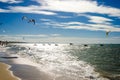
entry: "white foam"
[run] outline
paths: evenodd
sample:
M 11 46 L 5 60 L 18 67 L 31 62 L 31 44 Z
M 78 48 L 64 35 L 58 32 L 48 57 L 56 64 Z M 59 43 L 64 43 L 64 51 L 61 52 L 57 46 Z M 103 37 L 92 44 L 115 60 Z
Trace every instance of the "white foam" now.
M 43 70 L 54 75 L 55 77 L 55 79 L 57 79 L 63 76 L 64 78 L 65 76 L 65 78 L 60 80 L 65 80 L 66 76 L 70 80 L 79 80 L 81 77 L 83 80 L 87 79 L 89 80 L 90 78 L 86 76 L 93 76 L 95 79 L 100 80 L 108 80 L 99 76 L 99 73 L 96 73 L 94 70 L 94 68 L 85 62 L 81 61 L 78 61 L 76 56 L 72 56 L 69 52 L 69 50 L 73 47 L 65 44 L 59 44 L 59 46 L 56 46 L 52 44 L 51 45 L 47 45 L 37 44 L 38 45 L 30 44 L 23 44 L 21 45 L 19 44 L 20 47 L 26 47 L 26 49 L 27 50 L 23 51 L 22 50 L 18 52 L 19 56 L 19 57 L 15 62 L 19 64 L 24 64 L 38 67 L 38 68 Z M 20 56 L 24 57 L 25 58 L 21 58 Z M 81 50 L 83 49 L 82 47 Z M 30 56 L 31 55 L 33 56 Z M 31 60 L 33 61 L 30 61 Z

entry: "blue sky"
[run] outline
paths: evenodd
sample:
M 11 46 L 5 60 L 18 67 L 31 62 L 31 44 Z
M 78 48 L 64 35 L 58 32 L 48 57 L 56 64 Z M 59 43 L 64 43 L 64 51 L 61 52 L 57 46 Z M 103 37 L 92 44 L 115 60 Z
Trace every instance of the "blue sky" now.
M 0 0 L 0 24 L 1 22 L 0 26 L 0 40 L 27 41 L 49 42 L 70 43 L 68 42 L 79 43 L 120 43 L 120 0 Z M 30 19 L 35 19 L 36 23 L 35 25 L 32 23 L 28 23 L 28 21 L 26 20 L 22 20 L 23 15 Z M 110 33 L 108 37 L 106 37 L 105 33 L 106 31 L 110 31 Z

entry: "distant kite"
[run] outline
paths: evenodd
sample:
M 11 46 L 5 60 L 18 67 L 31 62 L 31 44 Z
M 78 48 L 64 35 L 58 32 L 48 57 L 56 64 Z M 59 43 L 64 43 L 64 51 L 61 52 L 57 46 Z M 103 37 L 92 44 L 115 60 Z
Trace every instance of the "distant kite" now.
M 27 20 L 27 18 L 28 17 L 24 16 L 23 15 L 22 20 Z
M 33 22 L 35 26 L 35 20 L 33 19 L 29 19 L 28 23 Z
M 110 32 L 111 31 L 106 31 L 106 36 L 108 36 Z
M 22 20 L 28 20 L 28 24 L 29 23 L 33 22 L 35 26 L 35 19 L 28 19 L 25 15 L 24 17 L 23 15 Z

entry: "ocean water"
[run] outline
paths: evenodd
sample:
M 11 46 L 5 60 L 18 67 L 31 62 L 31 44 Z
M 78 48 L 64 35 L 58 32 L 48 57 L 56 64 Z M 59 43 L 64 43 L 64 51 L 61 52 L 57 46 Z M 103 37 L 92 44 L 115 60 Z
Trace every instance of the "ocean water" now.
M 120 45 L 118 44 L 105 44 L 101 45 L 97 44 L 79 45 L 59 44 L 37 44 L 27 43 L 22 44 L 18 43 L 20 44 L 14 44 L 8 45 L 7 50 L 10 54 L 16 54 L 22 56 L 20 57 L 26 58 L 30 60 L 35 63 L 39 64 L 39 68 L 45 71 L 54 76 L 54 80 L 120 80 Z

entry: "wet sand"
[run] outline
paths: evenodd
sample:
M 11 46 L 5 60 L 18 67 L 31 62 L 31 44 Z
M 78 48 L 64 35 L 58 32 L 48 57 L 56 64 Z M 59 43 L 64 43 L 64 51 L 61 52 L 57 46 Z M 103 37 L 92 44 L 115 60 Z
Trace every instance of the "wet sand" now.
M 0 80 L 20 80 L 15 77 L 16 76 L 18 77 L 22 80 L 53 80 L 53 77 L 52 77 L 46 73 L 39 70 L 34 66 L 32 66 L 24 64 L 20 64 L 14 63 L 8 60 L 4 62 L 8 64 L 0 63 Z M 5 71 L 7 70 L 5 69 L 8 69 L 9 66 L 7 64 L 11 65 L 11 66 L 10 70 Z M 13 71 L 13 73 L 12 75 L 10 71 Z M 13 76 L 14 73 L 15 76 Z
M 14 66 L 10 69 L 15 72 L 14 73 L 14 74 L 19 77 L 23 80 L 53 80 L 49 75 L 43 72 L 38 70 L 36 67 L 27 65 L 12 65 Z
M 14 76 L 10 70 L 9 71 L 10 66 L 4 63 L 1 63 L 0 61 L 0 80 L 21 80 L 19 79 L 15 76 Z

